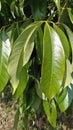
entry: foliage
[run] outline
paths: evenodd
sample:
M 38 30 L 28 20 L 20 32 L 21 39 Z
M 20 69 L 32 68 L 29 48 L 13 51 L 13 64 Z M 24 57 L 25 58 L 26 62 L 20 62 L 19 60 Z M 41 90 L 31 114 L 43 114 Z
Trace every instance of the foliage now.
M 37 2 L 34 0 L 27 0 L 29 1 L 23 0 L 1 0 L 0 3 L 0 59 L 0 91 L 2 91 L 8 82 L 9 81 L 11 85 L 11 89 L 15 99 L 17 100 L 18 104 L 16 113 L 15 118 L 14 129 L 16 129 L 18 122 L 18 118 L 19 114 L 21 114 L 23 118 L 24 122 L 22 127 L 24 128 L 22 129 L 27 129 L 27 125 L 28 115 L 32 112 L 37 113 L 35 114 L 42 112 L 40 111 L 44 111 L 51 125 L 55 128 L 56 126 L 57 114 L 58 108 L 59 106 L 60 111 L 63 112 L 69 107 L 73 99 L 73 64 L 73 7 L 73 1 L 67 0 L 61 1 L 63 0 L 43 0 L 43 3 L 41 0 L 37 0 Z

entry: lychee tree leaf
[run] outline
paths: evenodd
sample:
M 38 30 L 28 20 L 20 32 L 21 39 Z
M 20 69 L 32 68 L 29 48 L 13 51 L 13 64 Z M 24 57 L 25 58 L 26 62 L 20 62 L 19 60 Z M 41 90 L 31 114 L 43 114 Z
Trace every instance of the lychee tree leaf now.
M 54 97 L 58 92 L 61 87 L 63 81 L 65 70 L 65 55 L 63 47 L 60 39 L 58 35 L 54 29 L 46 23 L 44 29 L 43 47 L 43 57 L 42 66 L 41 73 L 40 86 L 42 91 L 45 95 L 46 97 L 50 99 Z
M 13 94 L 15 92 L 19 83 L 19 76 L 20 72 L 18 71 L 22 70 L 22 65 L 23 67 L 25 64 L 23 63 L 27 63 L 30 57 L 32 51 L 29 52 L 29 56 L 27 61 L 24 60 L 27 58 L 22 58 L 24 59 L 22 64 L 21 67 L 21 68 L 19 66 L 20 66 L 20 62 L 18 61 L 20 61 L 20 57 L 23 50 L 23 49 L 25 50 L 27 50 L 23 48 L 28 48 L 26 47 L 29 46 L 31 45 L 28 45 L 29 44 L 33 43 L 32 42 L 31 38 L 33 38 L 34 41 L 34 38 L 35 32 L 39 27 L 40 25 L 41 27 L 42 22 L 36 22 L 30 25 L 25 29 L 23 31 L 16 40 L 14 44 L 14 47 L 13 47 L 11 55 L 9 60 L 8 71 L 11 78 L 10 81 L 13 87 Z M 31 46 L 31 50 L 32 48 L 32 44 Z M 28 51 L 26 54 L 28 55 Z M 20 68 L 21 69 L 17 69 L 19 68 Z
M 8 61 L 11 49 L 10 44 L 9 38 L 8 37 L 5 31 L 3 30 L 4 31 L 0 31 L 0 91 L 2 91 L 6 85 L 9 79 L 9 75 L 7 71 L 8 63 Z
M 70 28 L 66 24 L 62 24 L 63 28 L 65 29 L 66 32 L 66 34 L 70 43 L 70 46 L 71 46 L 72 56 L 71 56 L 71 62 L 73 62 L 73 33 Z M 73 64 L 73 63 L 72 64 Z
M 53 99 L 50 103 L 48 100 L 43 100 L 43 105 L 47 118 L 51 125 L 55 128 L 56 126 L 57 113 L 56 106 L 54 101 Z
M 59 108 L 61 111 L 62 112 L 66 111 L 71 104 L 71 103 L 73 99 L 73 80 L 72 83 L 71 82 L 69 86 L 64 88 L 63 92 L 61 94 L 57 99 L 57 103 L 59 107 Z
M 27 72 L 27 68 L 28 67 L 24 66 L 21 71 L 20 74 L 19 79 L 19 83 L 16 90 L 14 95 L 15 99 L 17 99 L 21 96 L 27 85 L 27 84 L 29 77 Z
M 67 8 L 68 14 L 70 19 L 73 25 L 73 9 L 71 8 Z
M 58 26 L 54 24 L 54 28 L 58 34 L 60 38 L 61 42 L 65 52 L 66 59 L 69 58 L 70 54 L 71 49 L 70 51 L 70 45 L 68 40 L 65 34 Z

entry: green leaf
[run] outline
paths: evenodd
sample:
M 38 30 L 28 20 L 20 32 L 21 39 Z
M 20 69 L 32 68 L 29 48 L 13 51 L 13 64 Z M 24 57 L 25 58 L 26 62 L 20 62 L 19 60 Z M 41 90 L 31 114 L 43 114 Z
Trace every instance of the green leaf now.
M 2 91 L 6 85 L 9 79 L 9 76 L 7 70 L 8 65 L 8 61 L 11 49 L 10 46 L 10 42 L 8 37 L 5 31 L 0 31 L 0 91 Z
M 70 105 L 73 99 L 73 83 L 71 83 L 68 87 L 64 88 L 63 92 L 61 94 L 57 99 L 57 102 L 59 107 L 61 111 L 62 112 L 66 111 Z
M 70 54 L 70 45 L 66 36 L 62 30 L 57 26 L 54 24 L 54 27 L 60 38 L 62 44 L 65 52 L 66 58 L 69 58 Z
M 69 8 L 67 8 L 69 17 L 73 25 L 73 9 Z
M 55 3 L 58 9 L 59 12 L 60 10 L 60 0 L 54 0 Z
M 37 3 L 35 0 L 31 0 L 29 4 L 31 7 L 32 14 L 35 20 L 41 20 L 45 19 L 46 15 L 47 7 L 47 1 L 45 0 L 43 0 L 43 3 L 42 0 L 38 1 L 40 0 L 37 0 Z
M 72 58 L 71 56 L 72 59 L 72 63 L 73 61 L 73 33 L 69 27 L 65 24 L 62 24 L 66 32 L 66 34 L 70 43 L 72 54 Z
M 39 110 L 41 106 L 41 101 L 42 101 L 37 95 L 36 93 L 34 99 L 35 99 L 32 105 L 31 106 L 32 110 L 35 112 Z
M 34 36 L 32 36 L 31 35 L 30 40 L 26 46 L 24 46 L 23 51 L 23 65 L 25 65 L 29 60 L 34 48 Z
M 42 62 L 43 52 L 43 32 L 41 27 L 40 27 L 37 33 L 36 46 L 37 54 L 40 62 Z
M 17 87 L 19 83 L 19 78 L 20 70 L 22 70 L 22 66 L 23 66 L 27 63 L 30 57 L 31 53 L 33 49 L 32 48 L 32 44 L 31 47 L 31 52 L 29 52 L 29 57 L 27 56 L 28 58 L 26 61 L 25 57 L 26 56 L 24 56 L 22 65 L 21 65 L 21 69 L 17 69 L 20 68 L 20 66 L 19 68 L 20 64 L 19 60 L 20 62 L 20 57 L 23 50 L 25 50 L 26 50 L 27 46 L 29 47 L 31 43 L 32 43 L 34 39 L 35 32 L 39 26 L 43 23 L 41 22 L 36 22 L 30 25 L 25 29 L 24 30 L 19 36 L 16 40 L 14 44 L 14 46 L 9 60 L 8 71 L 10 75 L 11 79 L 10 81 L 13 87 L 13 94 L 17 88 Z M 24 51 L 24 55 L 26 53 L 28 55 L 28 52 L 26 52 Z M 33 40 L 31 40 L 32 38 Z
M 14 95 L 15 99 L 19 98 L 19 96 L 21 96 L 27 85 L 28 80 L 27 67 L 25 65 L 22 69 L 22 71 L 20 73 L 19 79 L 19 83 L 16 90 Z
M 50 27 L 46 22 L 44 30 L 43 46 L 43 57 L 42 68 L 41 73 L 40 86 L 42 91 L 45 95 L 47 97 L 50 99 L 54 97 L 57 93 L 61 87 L 63 81 L 65 70 L 65 57 L 64 50 L 62 44 L 58 35 L 52 27 Z
M 54 100 L 53 100 L 50 102 L 49 102 L 46 100 L 43 101 L 43 106 L 47 117 L 51 125 L 55 128 L 56 127 L 56 123 L 57 115 L 56 106 Z
M 70 86 L 68 85 L 72 82 L 72 78 L 71 74 L 73 70 L 72 67 L 72 63 L 71 65 L 68 59 L 66 62 L 67 63 L 67 67 L 66 76 L 65 85 L 63 86 L 67 87 L 65 86 Z

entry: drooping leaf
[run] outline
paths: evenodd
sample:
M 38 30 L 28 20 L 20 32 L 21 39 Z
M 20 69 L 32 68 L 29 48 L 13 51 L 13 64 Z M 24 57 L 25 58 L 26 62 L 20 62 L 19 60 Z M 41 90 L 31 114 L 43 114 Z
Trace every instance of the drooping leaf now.
M 71 46 L 72 54 L 71 60 L 73 63 L 73 33 L 69 27 L 65 24 L 63 24 L 63 26 L 66 32 L 68 38 Z
M 70 20 L 71 20 L 71 21 L 73 25 L 73 9 L 69 8 L 67 8 Z
M 49 102 L 46 100 L 43 101 L 43 106 L 47 117 L 51 125 L 55 128 L 56 126 L 57 113 L 56 106 L 54 100 L 53 100 L 50 102 Z
M 19 98 L 21 96 L 27 85 L 28 79 L 27 69 L 26 66 L 24 66 L 21 71 L 20 74 L 19 79 L 19 83 L 16 90 L 14 95 L 15 99 Z
M 59 12 L 60 10 L 60 0 L 54 0 L 55 3 L 58 9 Z
M 55 30 L 46 23 L 45 26 L 44 31 L 43 46 L 43 57 L 42 68 L 41 73 L 40 86 L 42 91 L 45 95 L 47 97 L 50 99 L 54 97 L 57 93 L 61 87 L 63 81 L 65 70 L 65 55 L 63 47 L 59 37 Z
M 60 38 L 62 44 L 65 52 L 66 58 L 69 58 L 70 54 L 70 46 L 67 38 L 63 31 L 57 26 L 54 24 L 54 27 Z
M 37 22 L 35 23 L 34 23 L 30 25 L 25 29 L 24 30 L 19 36 L 16 40 L 14 44 L 14 45 L 10 58 L 8 67 L 8 71 L 10 75 L 11 79 L 12 80 L 10 80 L 13 87 L 13 94 L 17 88 L 17 87 L 19 83 L 19 75 L 16 73 L 21 73 L 19 71 L 23 69 L 21 68 L 22 69 L 18 69 L 18 66 L 20 66 L 19 60 L 23 49 L 26 50 L 27 46 L 29 46 L 31 45 L 27 45 L 32 43 L 32 41 L 31 39 L 35 40 L 33 39 L 35 38 L 33 38 L 35 34 L 35 32 L 37 29 L 42 23 L 43 22 Z M 30 51 L 28 59 L 25 63 L 25 57 L 23 60 L 22 66 L 24 66 L 24 64 L 28 62 L 28 61 L 30 57 L 31 53 Z M 32 47 L 32 44 L 31 46 Z
M 8 37 L 5 31 L 0 31 L 0 91 L 2 91 L 6 85 L 9 79 L 9 75 L 7 71 L 8 63 L 10 52 L 11 51 L 10 42 Z
M 64 89 L 61 95 L 57 98 L 57 102 L 59 107 L 62 113 L 63 112 L 67 110 L 67 109 L 70 105 L 73 99 L 73 83 L 71 83 L 68 87 L 64 88 Z

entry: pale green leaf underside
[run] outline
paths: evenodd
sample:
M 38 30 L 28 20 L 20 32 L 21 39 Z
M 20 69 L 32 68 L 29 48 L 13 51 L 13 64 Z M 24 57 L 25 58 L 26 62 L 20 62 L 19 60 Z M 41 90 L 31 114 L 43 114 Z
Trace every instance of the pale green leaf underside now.
M 50 99 L 54 97 L 59 90 L 62 84 L 63 78 L 64 78 L 65 68 L 65 57 L 64 50 L 59 37 L 57 33 L 56 33 L 54 29 L 47 24 L 45 24 L 44 34 L 43 43 L 43 57 L 42 68 L 41 73 L 40 86 L 42 91 L 45 95 L 47 97 Z

